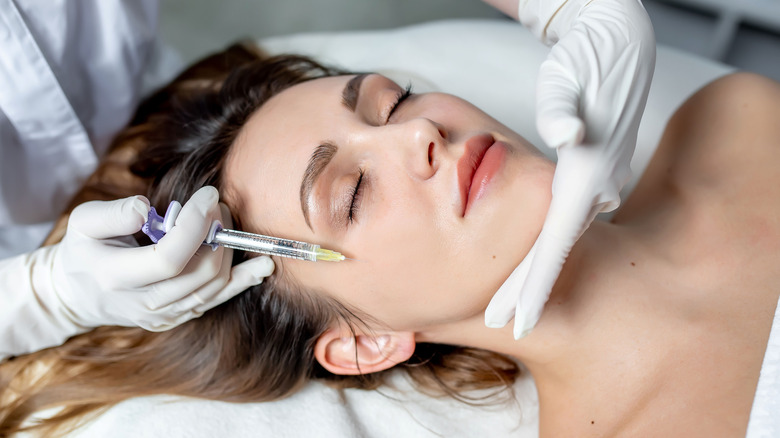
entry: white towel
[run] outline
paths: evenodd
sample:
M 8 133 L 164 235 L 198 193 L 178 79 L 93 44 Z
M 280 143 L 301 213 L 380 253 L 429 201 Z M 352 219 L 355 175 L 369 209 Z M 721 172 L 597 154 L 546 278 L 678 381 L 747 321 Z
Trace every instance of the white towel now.
M 751 412 L 747 433 L 747 438 L 775 438 L 780 437 L 780 302 L 778 302 L 769 339 L 767 345 Z
M 393 380 L 398 389 L 394 390 L 386 388 L 379 391 L 337 390 L 318 383 L 310 383 L 301 391 L 286 399 L 268 403 L 228 403 L 166 396 L 140 397 L 121 403 L 93 421 L 86 424 L 70 436 L 80 438 L 124 438 L 263 437 L 286 438 L 308 437 L 329 438 L 363 437 L 380 438 L 413 437 L 429 438 L 452 437 L 534 438 L 538 436 L 538 403 L 533 382 L 528 373 L 514 385 L 518 403 L 504 403 L 480 407 L 473 407 L 449 398 L 434 398 L 425 396 L 416 391 L 404 376 L 396 374 Z

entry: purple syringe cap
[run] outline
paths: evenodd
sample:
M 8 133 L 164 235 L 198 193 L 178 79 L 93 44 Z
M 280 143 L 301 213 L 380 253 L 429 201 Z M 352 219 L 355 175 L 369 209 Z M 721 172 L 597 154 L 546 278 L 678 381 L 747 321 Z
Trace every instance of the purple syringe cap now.
M 147 235 L 151 239 L 153 243 L 157 243 L 173 226 L 177 217 L 181 210 L 182 206 L 178 201 L 173 201 L 169 204 L 164 217 L 160 216 L 154 207 L 151 207 L 146 221 L 142 227 L 142 232 Z
M 181 210 L 183 206 L 177 201 L 172 201 L 169 205 L 164 216 L 160 216 L 154 207 L 150 208 L 147 220 L 142 227 L 142 232 L 147 235 L 151 239 L 153 243 L 157 243 L 168 232 L 172 229 Z M 204 244 L 209 245 L 214 252 L 219 245 L 213 242 L 215 234 L 222 229 L 221 223 L 215 220 L 212 224 L 210 228 Z

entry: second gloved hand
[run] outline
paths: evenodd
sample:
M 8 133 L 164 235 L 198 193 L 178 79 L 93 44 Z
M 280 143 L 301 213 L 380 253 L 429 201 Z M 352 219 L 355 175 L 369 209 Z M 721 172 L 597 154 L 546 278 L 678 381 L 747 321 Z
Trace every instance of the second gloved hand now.
M 86 327 L 105 325 L 138 326 L 151 331 L 167 330 L 197 316 L 261 281 L 273 272 L 274 265 L 269 257 L 263 255 L 232 267 L 232 250 L 220 247 L 215 251 L 202 244 L 213 221 L 218 220 L 228 227 L 232 225 L 226 206 L 218 203 L 218 191 L 212 187 L 204 187 L 196 192 L 183 207 L 172 229 L 155 245 L 139 247 L 132 238 L 119 238 L 138 232 L 147 218 L 149 206 L 144 197 L 134 197 L 108 202 L 94 201 L 80 205 L 71 214 L 67 232 L 61 243 L 50 248 L 46 258 L 50 266 L 50 275 L 34 281 L 38 293 L 58 302 L 61 309 L 73 323 Z
M 541 232 L 529 253 L 496 293 L 486 311 L 486 326 L 503 327 L 515 316 L 514 335 L 516 339 L 527 335 L 537 323 L 570 250 L 598 213 L 614 210 L 620 203 L 619 192 L 630 177 L 630 162 L 634 151 L 639 124 L 645 105 L 655 65 L 655 40 L 650 20 L 639 0 L 519 0 L 518 19 L 546 44 L 555 44 L 540 68 L 537 86 L 537 125 L 540 135 L 548 146 L 557 148 L 558 162 L 553 180 L 551 204 Z

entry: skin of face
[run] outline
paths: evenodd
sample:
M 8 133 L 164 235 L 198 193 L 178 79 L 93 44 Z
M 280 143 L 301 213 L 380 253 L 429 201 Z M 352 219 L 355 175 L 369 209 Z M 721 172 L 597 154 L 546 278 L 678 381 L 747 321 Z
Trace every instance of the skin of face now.
M 554 165 L 521 137 L 469 103 L 455 96 L 438 93 L 411 95 L 387 117 L 403 89 L 382 75 L 367 75 L 361 82 L 354 112 L 342 102 L 343 90 L 353 76 L 328 77 L 299 84 L 273 97 L 251 117 L 234 144 L 225 172 L 229 195 L 237 203 L 245 230 L 315 243 L 354 259 L 341 262 L 312 262 L 275 258 L 278 271 L 292 276 L 298 284 L 326 294 L 365 313 L 386 328 L 419 332 L 471 318 L 480 318 L 496 290 L 529 251 L 541 229 L 550 201 Z M 470 203 L 465 215 L 458 182 L 458 160 L 465 154 L 467 141 L 481 135 L 491 135 L 507 152 L 480 198 Z M 324 142 L 339 148 L 317 179 L 306 202 L 311 228 L 303 216 L 300 193 L 301 182 L 313 151 Z M 353 191 L 362 172 L 360 198 L 353 203 Z

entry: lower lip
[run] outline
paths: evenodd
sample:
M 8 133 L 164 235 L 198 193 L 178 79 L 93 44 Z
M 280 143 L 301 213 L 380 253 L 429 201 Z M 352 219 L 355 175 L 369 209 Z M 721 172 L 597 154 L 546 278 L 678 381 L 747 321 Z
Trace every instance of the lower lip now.
M 494 177 L 499 171 L 504 163 L 507 151 L 506 146 L 500 142 L 496 142 L 487 150 L 479 166 L 474 173 L 469 191 L 464 215 L 466 215 L 474 203 L 484 196 L 490 184 Z

